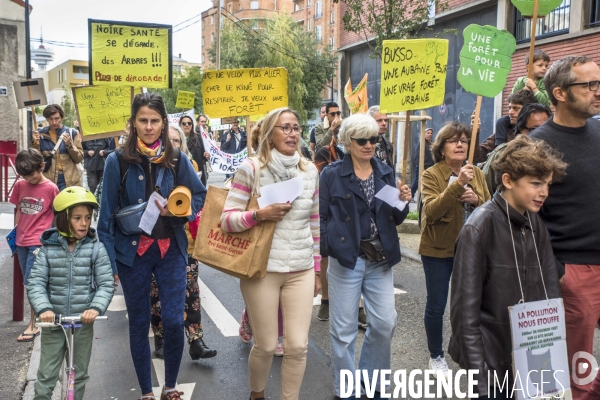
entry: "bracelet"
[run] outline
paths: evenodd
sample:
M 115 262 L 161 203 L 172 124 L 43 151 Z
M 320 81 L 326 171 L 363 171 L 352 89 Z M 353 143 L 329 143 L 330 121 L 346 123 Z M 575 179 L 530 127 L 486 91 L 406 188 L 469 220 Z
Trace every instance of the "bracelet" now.
M 321 273 L 320 275 L 320 271 L 315 271 L 315 276 L 316 276 L 320 277 Z
M 252 220 L 256 222 L 258 222 L 257 217 L 257 210 L 253 210 L 252 213 Z

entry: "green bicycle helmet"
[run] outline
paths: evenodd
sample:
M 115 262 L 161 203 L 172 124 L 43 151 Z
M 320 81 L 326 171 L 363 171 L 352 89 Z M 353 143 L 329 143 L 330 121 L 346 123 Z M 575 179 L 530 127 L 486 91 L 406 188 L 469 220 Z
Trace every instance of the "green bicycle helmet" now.
M 100 207 L 94 195 L 87 189 L 77 186 L 72 186 L 62 190 L 55 198 L 53 204 L 53 208 L 55 213 L 66 210 L 75 205 L 88 205 L 96 209 Z

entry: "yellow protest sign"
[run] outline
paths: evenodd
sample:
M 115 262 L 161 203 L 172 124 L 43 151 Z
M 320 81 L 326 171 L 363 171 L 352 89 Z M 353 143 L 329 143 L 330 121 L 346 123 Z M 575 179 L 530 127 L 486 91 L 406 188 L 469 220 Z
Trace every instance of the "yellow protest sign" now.
M 176 108 L 190 109 L 194 107 L 195 94 L 196 93 L 187 91 L 183 91 L 179 90 L 178 93 L 176 104 Z
M 128 85 L 136 87 L 171 88 L 172 52 L 172 27 L 168 25 L 96 20 L 88 19 L 90 85 Z
M 134 93 L 132 86 L 80 86 L 72 89 L 78 119 L 80 123 L 80 129 L 83 140 L 90 140 L 112 136 L 123 131 L 131 113 L 131 105 Z
M 217 70 L 205 70 L 202 85 L 204 112 L 214 118 L 233 116 L 241 116 L 265 114 L 274 109 L 288 106 L 288 98 L 287 71 L 283 68 L 251 68 L 247 69 Z
M 442 39 L 413 39 L 411 40 L 389 40 L 383 42 L 380 102 L 380 108 L 382 113 L 422 109 L 443 104 L 444 100 L 446 74 L 448 55 L 448 40 Z
M 351 79 L 349 78 L 344 91 L 344 97 L 347 103 L 350 110 L 350 114 L 361 113 L 366 113 L 368 110 L 367 81 L 368 77 L 368 73 L 365 73 L 364 77 L 354 90 L 352 90 Z

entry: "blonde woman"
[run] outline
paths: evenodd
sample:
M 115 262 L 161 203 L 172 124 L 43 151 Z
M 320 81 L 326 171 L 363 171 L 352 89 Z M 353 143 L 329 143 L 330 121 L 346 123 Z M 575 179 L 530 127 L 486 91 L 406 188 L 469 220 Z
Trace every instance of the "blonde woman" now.
M 305 368 L 313 298 L 320 288 L 319 217 L 318 171 L 314 165 L 301 157 L 299 150 L 299 136 L 301 129 L 297 112 L 288 108 L 280 108 L 270 112 L 262 121 L 258 155 L 252 160 L 246 160 L 236 172 L 221 218 L 222 229 L 232 232 L 244 231 L 264 221 L 273 221 L 277 223 L 268 261 L 266 277 L 262 279 L 240 280 L 240 287 L 254 333 L 254 344 L 249 357 L 250 400 L 265 399 L 264 391 L 278 341 L 278 309 L 281 304 L 284 324 L 284 352 L 281 376 L 281 400 L 298 400 Z M 284 181 L 300 176 L 303 182 L 303 193 L 291 203 L 270 205 L 256 211 L 245 211 L 252 192 L 255 172 L 260 174 L 260 186 Z M 255 162 L 260 166 L 255 171 Z

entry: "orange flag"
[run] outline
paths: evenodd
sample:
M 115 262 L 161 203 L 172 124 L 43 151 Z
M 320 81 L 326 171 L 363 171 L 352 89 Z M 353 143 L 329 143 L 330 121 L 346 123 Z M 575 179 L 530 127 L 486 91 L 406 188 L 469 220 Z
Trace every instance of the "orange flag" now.
M 350 77 L 345 87 L 345 94 L 344 96 L 350 110 L 350 114 L 361 113 L 366 113 L 368 109 L 367 85 L 368 73 L 366 73 L 361 81 L 353 91 L 352 88 Z

